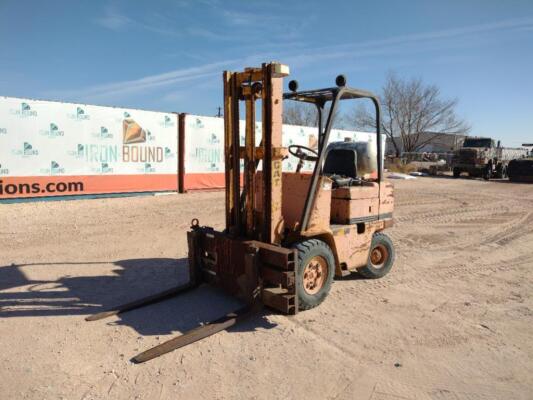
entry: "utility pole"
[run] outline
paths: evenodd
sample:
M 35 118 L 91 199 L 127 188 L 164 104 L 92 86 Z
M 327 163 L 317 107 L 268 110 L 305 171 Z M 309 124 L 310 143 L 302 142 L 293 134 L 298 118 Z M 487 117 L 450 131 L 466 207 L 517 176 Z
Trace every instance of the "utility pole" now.
M 219 107 L 217 107 L 218 111 L 216 117 L 220 118 L 222 117 L 221 110 L 222 109 L 219 105 Z

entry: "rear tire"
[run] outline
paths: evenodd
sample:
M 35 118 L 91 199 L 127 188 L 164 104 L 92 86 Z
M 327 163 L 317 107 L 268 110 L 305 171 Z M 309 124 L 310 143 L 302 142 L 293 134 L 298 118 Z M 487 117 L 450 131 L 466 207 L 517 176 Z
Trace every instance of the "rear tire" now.
M 502 171 L 502 178 L 504 179 L 508 178 L 508 166 L 503 166 Z
M 299 306 L 299 310 L 307 310 L 316 307 L 325 300 L 331 288 L 335 272 L 335 261 L 334 256 L 329 246 L 323 241 L 316 239 L 310 239 L 295 244 L 292 246 L 298 250 L 298 269 L 296 287 L 296 293 L 298 297 Z
M 453 171 L 453 177 L 455 178 L 459 178 L 461 173 L 461 170 L 458 168 L 454 168 Z
M 365 277 L 371 279 L 376 279 L 385 276 L 391 269 L 393 265 L 395 257 L 395 250 L 391 239 L 386 235 L 382 233 L 375 233 L 372 239 L 367 265 L 357 271 Z
M 490 180 L 492 177 L 492 165 L 490 164 L 488 164 L 484 170 L 482 176 L 484 180 Z

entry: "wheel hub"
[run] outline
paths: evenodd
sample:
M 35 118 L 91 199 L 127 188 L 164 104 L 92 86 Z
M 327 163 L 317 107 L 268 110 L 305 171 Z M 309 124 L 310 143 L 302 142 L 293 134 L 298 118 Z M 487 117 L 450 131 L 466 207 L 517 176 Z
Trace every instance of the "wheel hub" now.
M 328 273 L 328 268 L 326 260 L 323 257 L 317 256 L 309 260 L 303 271 L 303 286 L 306 293 L 313 295 L 319 292 L 322 288 L 326 280 Z
M 389 253 L 386 247 L 380 244 L 371 250 L 370 259 L 371 263 L 373 267 L 378 269 L 382 267 L 386 262 L 389 256 Z

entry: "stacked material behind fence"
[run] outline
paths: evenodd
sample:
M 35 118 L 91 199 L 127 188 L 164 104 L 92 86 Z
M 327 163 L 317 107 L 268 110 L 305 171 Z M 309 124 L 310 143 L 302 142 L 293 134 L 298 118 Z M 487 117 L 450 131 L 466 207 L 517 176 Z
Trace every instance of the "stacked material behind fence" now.
M 129 109 L 4 97 L 0 97 L 0 199 L 69 195 L 177 190 L 178 130 L 178 118 L 176 114 Z

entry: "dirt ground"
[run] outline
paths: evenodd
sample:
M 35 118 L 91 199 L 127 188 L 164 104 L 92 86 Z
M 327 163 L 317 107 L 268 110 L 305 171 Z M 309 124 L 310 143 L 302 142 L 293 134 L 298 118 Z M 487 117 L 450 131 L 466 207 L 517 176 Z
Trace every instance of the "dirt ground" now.
M 355 277 L 336 281 L 327 300 L 319 307 L 290 318 L 267 311 L 234 328 L 144 364 L 132 364 L 130 357 L 187 329 L 237 308 L 237 302 L 207 286 L 185 295 L 104 321 L 84 322 L 85 315 L 162 290 L 186 280 L 186 231 L 193 216 L 203 224 L 223 227 L 223 192 L 177 195 L 0 205 L 0 399 L 415 399 L 533 399 L 533 185 L 461 179 L 420 178 L 415 181 L 396 181 L 395 227 L 389 230 L 397 248 L 397 261 L 390 274 L 381 280 L 366 280 Z

